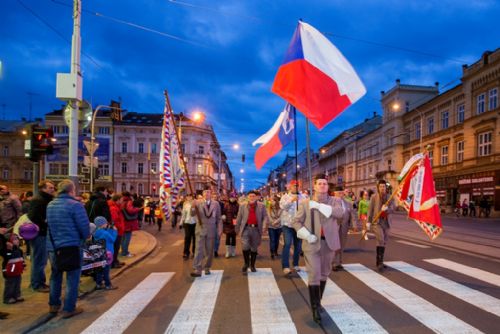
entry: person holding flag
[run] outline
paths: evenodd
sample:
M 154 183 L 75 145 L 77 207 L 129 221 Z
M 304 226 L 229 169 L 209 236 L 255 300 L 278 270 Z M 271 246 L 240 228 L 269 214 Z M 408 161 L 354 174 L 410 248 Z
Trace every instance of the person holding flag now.
M 389 215 L 393 212 L 394 204 L 387 193 L 387 182 L 384 180 L 379 180 L 377 184 L 377 192 L 372 195 L 368 209 L 368 217 L 366 227 L 369 231 L 371 226 L 376 238 L 376 265 L 379 272 L 382 272 L 385 267 L 383 263 L 384 258 L 385 248 L 389 238 L 389 231 L 390 227 L 389 220 Z

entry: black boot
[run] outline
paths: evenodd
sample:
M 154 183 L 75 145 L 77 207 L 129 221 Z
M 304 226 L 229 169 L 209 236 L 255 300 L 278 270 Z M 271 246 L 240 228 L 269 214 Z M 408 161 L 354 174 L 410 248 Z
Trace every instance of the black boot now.
M 309 285 L 308 287 L 309 289 L 310 301 L 313 319 L 316 323 L 321 324 L 320 305 L 320 301 L 321 295 L 320 286 L 316 285 Z
M 384 268 L 383 265 L 383 251 L 384 247 L 380 246 L 377 246 L 376 249 L 377 256 L 376 257 L 376 265 L 379 272 L 382 272 Z
M 252 272 L 256 272 L 257 271 L 255 267 L 256 258 L 257 256 L 257 252 L 251 252 L 251 261 L 250 268 Z
M 387 267 L 384 263 L 385 247 L 385 246 L 380 248 L 382 249 L 381 252 L 381 264 L 383 268 L 384 269 L 388 268 Z
M 243 250 L 244 261 L 244 265 L 242 269 L 242 271 L 245 275 L 246 274 L 250 263 L 250 251 L 248 250 Z
M 320 300 L 322 299 L 326 285 L 326 281 L 320 281 Z

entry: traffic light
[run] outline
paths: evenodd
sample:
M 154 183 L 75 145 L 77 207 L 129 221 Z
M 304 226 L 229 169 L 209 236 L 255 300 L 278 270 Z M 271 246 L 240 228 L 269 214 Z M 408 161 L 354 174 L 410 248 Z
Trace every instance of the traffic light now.
M 26 127 L 25 130 L 27 137 L 25 141 L 25 157 L 34 162 L 38 162 L 43 155 L 49 154 L 53 154 L 53 144 L 54 139 L 53 130 L 47 127 L 42 127 L 37 124 L 31 124 Z
M 156 192 L 156 184 L 153 184 L 152 186 L 152 190 L 155 195 Z

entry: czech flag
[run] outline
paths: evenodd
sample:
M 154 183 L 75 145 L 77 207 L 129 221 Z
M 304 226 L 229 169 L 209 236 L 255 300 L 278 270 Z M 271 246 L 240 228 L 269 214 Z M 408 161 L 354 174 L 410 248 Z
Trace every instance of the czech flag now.
M 293 36 L 284 60 L 277 73 L 271 90 L 297 108 L 320 130 L 330 122 L 346 108 L 357 101 L 366 93 L 366 89 L 354 69 L 337 48 L 323 35 L 309 24 L 299 21 L 297 28 Z
M 257 149 L 254 160 L 257 170 L 260 170 L 265 163 L 275 155 L 295 137 L 295 108 L 288 103 L 280 114 L 277 120 L 271 129 L 266 133 L 254 141 L 252 145 L 263 144 Z

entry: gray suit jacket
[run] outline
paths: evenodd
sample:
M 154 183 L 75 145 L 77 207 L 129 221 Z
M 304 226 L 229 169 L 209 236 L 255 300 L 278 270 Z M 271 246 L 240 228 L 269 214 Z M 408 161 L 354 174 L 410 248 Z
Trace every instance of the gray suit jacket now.
M 201 220 L 201 224 L 197 223 L 196 225 L 195 234 L 203 236 L 208 236 L 215 239 L 216 234 L 222 234 L 222 225 L 220 205 L 218 201 L 210 200 L 210 206 L 207 206 L 205 200 L 197 200 L 196 205 L 200 214 Z M 196 217 L 193 204 L 192 211 L 192 215 Z
M 300 228 L 305 227 L 318 238 L 317 242 L 310 244 L 304 240 L 302 244 L 304 251 L 309 252 L 318 252 L 321 246 L 321 228 L 323 228 L 325 240 L 330 250 L 334 251 L 340 249 L 339 228 L 337 220 L 342 218 L 343 214 L 342 206 L 338 199 L 330 196 L 324 204 L 332 206 L 332 215 L 328 218 L 324 217 L 318 210 L 311 210 L 309 207 L 309 200 L 305 200 L 300 202 L 298 211 L 293 220 L 293 227 L 297 232 Z M 312 227 L 311 217 L 314 213 L 314 230 Z
M 247 224 L 249 212 L 249 207 L 248 202 L 240 205 L 237 217 L 237 221 L 235 229 L 236 233 L 240 235 L 242 234 L 245 226 Z M 263 230 L 263 226 L 267 223 L 268 217 L 267 211 L 263 203 L 259 202 L 256 202 L 257 205 L 256 210 L 256 214 L 259 234 L 262 235 Z
M 385 202 L 385 199 L 381 199 L 378 193 L 376 193 L 371 196 L 369 205 L 368 210 L 368 222 L 375 224 L 379 224 L 386 228 L 390 227 L 389 226 L 389 222 L 388 218 L 380 218 L 376 221 L 372 221 L 375 217 L 380 211 L 382 206 Z M 391 214 L 394 210 L 394 201 L 391 200 L 388 206 L 387 214 Z M 388 198 L 388 194 L 384 197 Z

